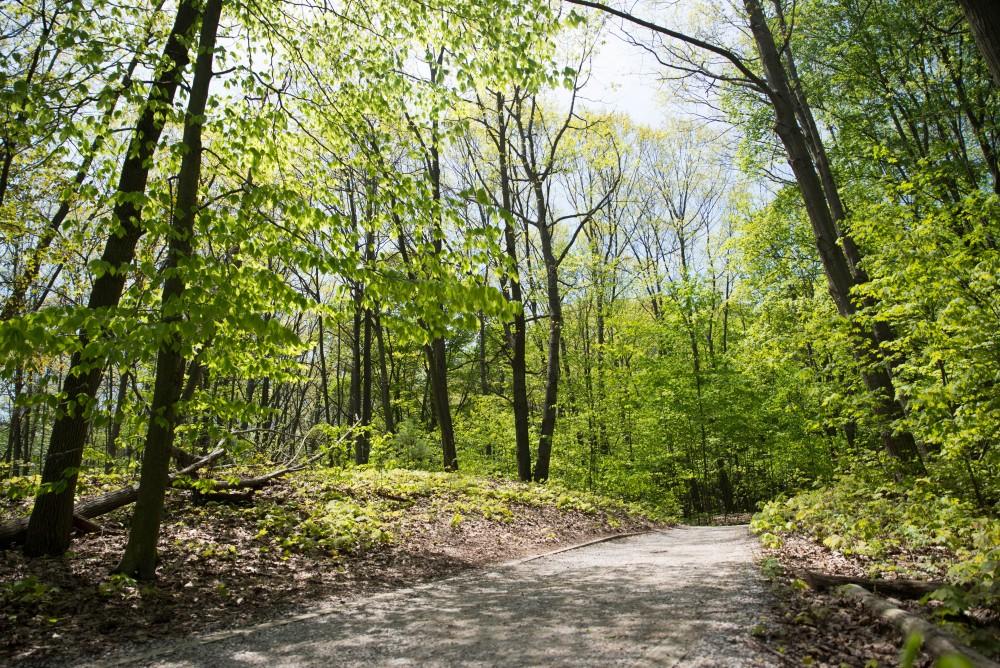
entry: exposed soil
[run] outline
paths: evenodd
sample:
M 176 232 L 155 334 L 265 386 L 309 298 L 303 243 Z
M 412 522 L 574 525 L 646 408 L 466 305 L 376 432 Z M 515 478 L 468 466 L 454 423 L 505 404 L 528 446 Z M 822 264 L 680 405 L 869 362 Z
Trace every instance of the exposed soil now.
M 161 539 L 161 562 L 155 587 L 108 577 L 124 547 L 128 509 L 100 518 L 104 533 L 78 537 L 65 558 L 27 560 L 16 549 L 0 553 L 0 663 L 17 662 L 32 665 L 60 665 L 63 658 L 88 656 L 126 643 L 173 637 L 177 638 L 269 619 L 313 601 L 335 597 L 357 597 L 414 584 L 596 537 L 651 528 L 650 523 L 631 517 L 511 504 L 512 520 L 492 520 L 470 512 L 459 521 L 434 509 L 432 498 L 416 498 L 403 503 L 387 527 L 395 539 L 390 543 L 339 557 L 263 551 L 255 537 L 256 527 L 230 506 L 193 506 L 186 493 L 171 493 Z M 292 492 L 288 482 L 280 482 L 259 493 L 257 498 L 292 503 Z M 20 511 L 7 505 L 7 515 Z

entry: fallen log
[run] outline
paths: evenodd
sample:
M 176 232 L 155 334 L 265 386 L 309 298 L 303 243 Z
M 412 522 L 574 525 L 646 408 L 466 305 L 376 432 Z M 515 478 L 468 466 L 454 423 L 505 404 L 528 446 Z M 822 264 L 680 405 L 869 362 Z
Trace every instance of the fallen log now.
M 100 532 L 104 529 L 100 525 L 74 512 L 72 527 L 80 534 Z
M 78 502 L 74 508 L 74 522 L 78 530 L 89 531 L 100 529 L 99 525 L 92 523 L 85 526 L 82 522 L 102 515 L 135 502 L 138 497 L 138 486 L 134 485 Z M 321 451 L 300 464 L 289 465 L 265 475 L 241 480 L 234 482 L 218 481 L 208 486 L 204 493 L 222 492 L 228 490 L 251 489 L 259 489 L 278 477 L 303 469 L 323 457 L 327 453 Z M 214 451 L 179 470 L 169 476 L 169 485 L 184 488 L 191 488 L 184 478 L 213 463 L 226 452 L 220 447 Z M 27 529 L 29 518 L 23 517 L 0 524 L 0 551 L 22 541 Z M 176 457 L 190 456 L 184 450 L 177 449 L 172 453 Z M 349 431 L 337 439 L 337 443 L 343 441 L 351 432 Z
M 974 668 L 1000 668 L 1000 665 L 958 641 L 941 629 L 921 618 L 894 606 L 888 601 L 855 584 L 846 584 L 837 588 L 836 592 L 844 597 L 860 602 L 865 609 L 875 616 L 885 621 L 897 629 L 905 639 L 913 634 L 920 634 L 923 638 L 923 648 L 935 658 L 950 655 L 960 655 L 967 659 Z
M 243 506 L 252 505 L 256 489 L 249 489 L 243 492 L 213 492 L 215 491 L 203 492 L 195 489 L 193 490 L 192 500 L 195 505 L 203 505 L 210 502 L 222 503 L 232 505 Z
M 874 579 L 845 576 L 831 575 L 815 571 L 802 570 L 795 573 L 797 577 L 806 582 L 814 590 L 821 591 L 849 584 L 857 585 L 873 592 L 903 599 L 918 599 L 946 586 L 947 583 L 939 581 L 928 581 L 901 579 L 890 580 L 886 579 Z
M 138 496 L 138 485 L 133 485 L 128 487 L 80 501 L 74 506 L 74 518 L 77 523 L 76 518 L 87 520 L 94 518 L 135 502 Z M 24 517 L 0 524 L 0 549 L 4 549 L 22 541 L 27 530 L 29 517 Z M 171 475 L 169 479 L 171 485 L 183 476 L 189 475 L 221 458 L 225 451 L 220 448 Z

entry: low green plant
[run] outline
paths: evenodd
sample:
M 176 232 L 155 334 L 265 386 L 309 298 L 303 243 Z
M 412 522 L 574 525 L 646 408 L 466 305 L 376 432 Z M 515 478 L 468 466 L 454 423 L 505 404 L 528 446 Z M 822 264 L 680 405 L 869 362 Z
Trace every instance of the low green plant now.
M 940 613 L 948 614 L 979 607 L 1000 611 L 1000 521 L 978 515 L 972 505 L 949 494 L 926 478 L 900 483 L 883 483 L 876 486 L 856 475 L 841 475 L 833 484 L 769 503 L 753 518 L 751 526 L 767 547 L 779 547 L 782 534 L 803 534 L 842 554 L 862 557 L 870 561 L 873 574 L 897 573 L 917 577 L 943 577 L 951 585 L 931 595 L 941 602 Z

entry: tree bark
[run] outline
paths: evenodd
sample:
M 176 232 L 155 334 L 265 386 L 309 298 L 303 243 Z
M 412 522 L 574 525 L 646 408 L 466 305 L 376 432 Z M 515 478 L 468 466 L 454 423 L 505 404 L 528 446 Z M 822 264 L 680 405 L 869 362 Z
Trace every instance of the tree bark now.
M 549 475 L 552 444 L 557 417 L 558 388 L 560 373 L 560 348 L 562 321 L 562 309 L 558 278 L 558 267 L 547 217 L 547 208 L 541 184 L 536 182 L 533 186 L 536 203 L 539 237 L 546 277 L 546 291 L 549 313 L 549 331 L 543 411 L 533 479 L 537 482 L 547 481 Z
M 161 322 L 167 329 L 158 351 L 154 390 L 142 464 L 138 496 L 123 557 L 115 571 L 143 580 L 154 579 L 157 559 L 157 544 L 169 474 L 169 466 L 177 419 L 177 405 L 180 398 L 184 372 L 183 339 L 178 326 L 185 317 L 181 304 L 186 288 L 183 263 L 193 255 L 193 242 L 202 164 L 202 130 L 212 74 L 213 59 L 223 0 L 206 0 L 202 17 L 197 56 L 183 135 L 184 152 L 177 180 L 177 194 L 171 228 L 161 305 Z
M 523 481 L 532 480 L 532 469 L 530 439 L 530 409 L 527 392 L 526 349 L 526 321 L 523 306 L 523 298 L 519 281 L 514 279 L 511 283 L 511 299 L 517 306 L 514 316 L 511 338 L 512 404 L 513 408 L 516 443 L 516 455 L 519 479 Z M 516 257 L 516 247 L 512 248 L 514 237 L 512 233 L 508 237 L 508 254 L 513 253 Z
M 497 142 L 501 191 L 501 206 L 509 215 L 504 218 L 504 229 L 505 251 L 511 265 L 519 273 L 511 278 L 509 286 L 510 301 L 515 307 L 510 338 L 511 353 L 512 395 L 516 444 L 516 456 L 519 480 L 526 482 L 532 480 L 532 468 L 530 442 L 530 417 L 527 393 L 526 352 L 526 324 L 522 288 L 519 276 L 520 264 L 517 249 L 517 240 L 513 225 L 513 200 L 510 173 L 507 132 L 507 120 L 503 94 L 497 92 L 498 131 Z
M 975 41 L 987 65 L 995 85 L 1000 87 L 1000 4 L 994 0 L 959 0 L 968 22 Z
M 386 431 L 393 434 L 396 430 L 390 392 L 390 378 L 387 363 L 387 353 L 379 311 L 377 309 L 374 314 L 374 324 L 378 348 L 378 360 L 380 379 L 380 395 Z
M 839 230 L 803 130 L 799 124 L 804 110 L 795 107 L 804 103 L 800 98 L 797 102 L 792 91 L 776 44 L 758 0 L 743 0 L 750 19 L 750 26 L 771 92 L 770 97 L 775 116 L 775 130 L 785 147 L 789 163 L 798 184 L 811 224 L 830 293 L 841 315 L 850 319 L 858 312 L 851 290 L 865 280 L 863 272 L 852 271 L 852 266 L 860 266 L 861 258 L 853 241 Z M 882 421 L 880 428 L 883 447 L 909 473 L 920 473 L 923 469 L 912 433 L 904 431 L 896 432 L 893 425 L 905 413 L 896 397 L 892 380 L 881 359 L 875 332 L 860 332 L 855 352 L 863 368 L 862 377 L 875 402 L 874 412 Z M 853 260 L 844 253 L 847 249 L 855 256 Z
M 122 166 L 112 218 L 114 224 L 101 258 L 103 272 L 95 280 L 88 302 L 88 309 L 96 313 L 117 307 L 123 291 L 127 271 L 133 260 L 137 243 L 144 231 L 141 222 L 142 204 L 153 159 L 166 118 L 163 108 L 171 106 L 182 73 L 189 61 L 188 36 L 197 18 L 198 10 L 195 0 L 181 0 L 164 49 L 163 66 L 150 90 L 131 140 Z M 68 548 L 73 518 L 73 504 L 77 478 L 89 427 L 87 409 L 97 393 L 104 364 L 103 357 L 87 351 L 90 341 L 86 332 L 80 331 L 78 351 L 73 355 L 65 378 L 47 453 L 42 470 L 42 487 L 35 501 L 25 543 L 25 553 L 30 556 L 62 554 Z
M 364 314 L 363 339 L 362 382 L 362 389 L 360 423 L 361 429 L 358 440 L 359 459 L 361 464 L 367 464 L 370 456 L 371 441 L 369 428 L 372 420 L 373 407 L 372 386 L 372 315 L 370 309 L 365 309 Z

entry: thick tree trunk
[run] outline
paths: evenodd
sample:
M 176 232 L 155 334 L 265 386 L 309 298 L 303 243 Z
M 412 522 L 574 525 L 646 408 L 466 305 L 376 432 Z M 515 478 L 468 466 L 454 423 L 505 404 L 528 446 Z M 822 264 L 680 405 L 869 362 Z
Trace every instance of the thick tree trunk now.
M 161 321 L 167 329 L 158 351 L 153 399 L 142 462 L 140 484 L 127 544 L 117 571 L 139 579 L 150 580 L 155 577 L 158 538 L 165 495 L 169 480 L 169 467 L 177 417 L 177 405 L 180 398 L 184 372 L 183 341 L 178 325 L 184 318 L 184 312 L 179 307 L 186 288 L 183 263 L 193 255 L 193 241 L 202 163 L 202 130 L 212 74 L 213 59 L 223 0 L 205 0 L 196 62 L 183 134 L 184 152 L 177 181 L 177 193 L 168 251 L 161 305 Z
M 976 43 L 987 65 L 996 86 L 1000 87 L 1000 4 L 995 0 L 959 0 L 969 24 Z
M 164 109 L 171 105 L 182 73 L 189 61 L 187 45 L 190 31 L 198 15 L 196 0 L 180 0 L 176 17 L 164 49 L 164 66 L 151 88 L 128 148 L 121 172 L 112 218 L 114 224 L 100 261 L 107 270 L 96 278 L 88 302 L 88 309 L 97 312 L 116 307 L 120 301 L 128 268 L 134 259 L 136 245 L 143 232 L 141 221 L 141 206 L 154 156 L 166 117 Z M 68 548 L 72 528 L 74 495 L 89 425 L 86 410 L 95 397 L 100 383 L 104 360 L 88 350 L 89 337 L 81 331 L 78 351 L 73 355 L 65 378 L 47 453 L 42 470 L 42 490 L 35 499 L 24 550 L 28 555 L 61 554 Z

